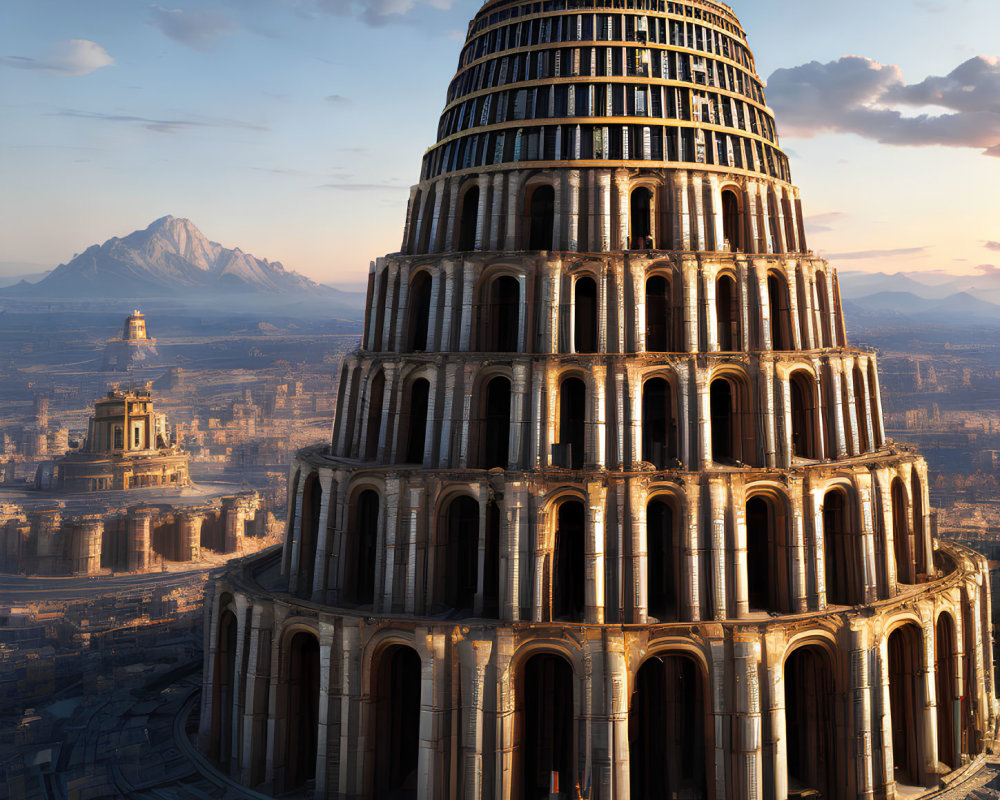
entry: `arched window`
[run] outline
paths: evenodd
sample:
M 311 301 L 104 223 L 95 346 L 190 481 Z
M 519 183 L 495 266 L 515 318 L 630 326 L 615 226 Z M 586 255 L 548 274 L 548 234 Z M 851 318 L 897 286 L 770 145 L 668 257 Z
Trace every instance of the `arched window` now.
M 663 275 L 653 275 L 646 280 L 646 351 L 651 352 L 677 352 L 679 339 L 675 335 L 675 318 L 673 298 L 673 282 L 671 278 Z
M 582 502 L 567 499 L 558 506 L 554 545 L 552 577 L 552 619 L 579 622 L 583 621 L 585 608 L 585 511 Z
M 380 508 L 380 499 L 377 491 L 366 489 L 356 496 L 351 513 L 352 524 L 347 533 L 347 557 L 344 563 L 343 579 L 345 600 L 361 606 L 371 605 L 374 601 L 375 577 Z
M 767 280 L 770 310 L 770 324 L 772 349 L 776 351 L 784 351 L 791 350 L 793 345 L 790 305 L 788 287 L 784 276 L 771 272 Z
M 553 245 L 554 209 L 555 196 L 553 187 L 546 185 L 537 187 L 531 194 L 529 217 L 530 217 L 529 250 L 551 250 Z
M 408 304 L 410 309 L 409 330 L 410 350 L 417 352 L 427 351 L 432 288 L 432 276 L 425 270 L 420 270 L 411 280 Z
M 716 306 L 719 349 L 723 352 L 734 352 L 741 349 L 738 297 L 737 285 L 733 277 L 727 273 L 718 277 L 716 288 Z
M 237 621 L 235 615 L 227 609 L 221 615 L 218 623 L 215 658 L 213 668 L 212 738 L 214 747 L 212 754 L 217 763 L 227 772 L 233 748 L 233 732 L 234 686 L 237 652 Z
M 961 699 L 956 694 L 955 666 L 956 640 L 956 632 L 954 620 L 948 612 L 941 612 L 935 628 L 935 675 L 936 679 L 938 759 L 955 770 L 962 764 L 958 755 L 961 751 L 960 732 L 955 722 L 961 718 Z
M 926 566 L 929 560 L 925 551 L 926 540 L 925 535 L 925 522 L 923 514 L 923 485 L 918 471 L 914 466 L 911 470 L 912 514 L 913 540 L 914 544 L 913 550 L 915 562 L 915 574 L 922 574 L 926 572 Z
M 743 242 L 742 231 L 741 204 L 737 193 L 730 189 L 723 189 L 722 194 L 723 232 L 729 252 L 745 252 L 745 247 Z
M 898 628 L 890 634 L 888 642 L 888 661 L 890 708 L 892 735 L 892 755 L 898 783 L 914 787 L 922 785 L 922 727 L 923 692 L 920 686 L 924 671 L 922 652 L 923 648 L 923 637 L 920 628 L 908 623 Z
M 790 612 L 789 591 L 789 580 L 787 562 L 787 520 L 784 505 L 765 495 L 758 495 L 749 499 L 746 506 L 747 550 L 747 577 L 749 609 L 759 611 Z
M 817 646 L 805 646 L 794 650 L 784 663 L 785 727 L 789 734 L 786 739 L 788 748 L 787 762 L 789 785 L 816 790 L 821 797 L 832 797 L 837 784 L 836 759 L 837 748 L 835 734 L 837 726 L 834 708 L 835 689 L 833 669 L 827 652 Z
M 575 352 L 580 353 L 598 353 L 598 302 L 596 281 L 589 277 L 582 277 L 576 280 L 574 290 L 574 300 L 575 306 L 574 319 L 575 323 L 574 336 Z
M 374 760 L 373 779 L 373 796 L 379 800 L 415 796 L 420 743 L 420 719 L 422 663 L 416 651 L 407 646 L 395 645 L 388 648 L 379 655 L 374 680 L 372 709 L 374 746 L 371 752 Z
M 670 384 L 666 379 L 654 378 L 643 383 L 642 432 L 642 460 L 662 469 L 674 466 L 677 459 L 677 424 Z
M 426 379 L 421 378 L 416 380 L 411 384 L 409 394 L 409 418 L 405 421 L 407 434 L 406 438 L 405 463 L 418 464 L 423 462 L 427 420 L 430 384 Z
M 475 598 L 478 589 L 479 503 L 471 497 L 463 496 L 454 498 L 442 515 L 436 548 L 436 567 L 437 601 L 452 609 L 469 612 L 473 611 Z
M 640 187 L 631 192 L 630 203 L 630 220 L 631 226 L 629 248 L 634 250 L 645 249 L 654 250 L 654 243 L 652 239 L 652 193 L 647 187 Z
M 471 251 L 475 249 L 480 195 L 479 187 L 474 185 L 465 192 L 462 200 L 458 247 L 458 251 Z
M 681 515 L 675 513 L 675 503 L 658 497 L 648 504 L 646 514 L 647 552 L 647 602 L 649 615 L 659 621 L 678 620 L 679 608 L 678 600 L 680 553 L 680 537 L 677 533 L 677 525 Z
M 663 798 L 708 798 L 706 765 L 712 750 L 713 731 L 710 724 L 706 726 L 706 716 L 709 700 L 706 681 L 702 668 L 691 658 L 682 655 L 666 654 L 647 659 L 638 671 L 629 709 L 630 800 L 659 800 Z
M 556 465 L 573 469 L 581 469 L 584 463 L 586 454 L 586 400 L 587 394 L 585 382 L 578 378 L 567 378 L 560 385 L 559 444 L 564 448 L 562 462 Z
M 574 678 L 572 668 L 566 660 L 559 656 L 545 653 L 532 656 L 524 664 L 518 683 L 519 735 L 514 740 L 518 742 L 517 763 L 521 772 L 521 797 L 525 800 L 540 800 L 554 796 L 569 797 L 576 782 L 574 774 L 573 731 L 574 722 L 573 699 Z
M 299 561 L 297 579 L 297 594 L 302 597 L 310 597 L 312 593 L 314 572 L 319 529 L 319 522 L 322 500 L 322 490 L 317 472 L 313 472 L 308 477 L 303 490 L 302 513 L 299 535 Z
M 798 370 L 789 377 L 791 408 L 791 447 L 793 456 L 808 459 L 817 459 L 821 457 L 816 439 L 817 423 L 817 409 L 815 384 L 810 375 Z
M 486 385 L 481 430 L 481 469 L 501 468 L 506 469 L 509 464 L 509 450 L 511 399 L 511 383 L 506 377 L 495 377 Z
M 872 449 L 869 435 L 868 420 L 870 412 L 870 407 L 866 394 L 863 373 L 856 362 L 852 372 L 858 430 L 860 439 L 861 454 L 869 453 Z
M 288 669 L 286 690 L 286 703 L 284 753 L 285 777 L 283 791 L 289 791 L 304 786 L 315 777 L 317 755 L 320 685 L 320 659 L 318 642 L 314 634 L 302 632 L 294 634 L 288 643 Z
M 520 348 L 518 339 L 521 309 L 520 285 L 518 280 L 511 276 L 501 276 L 492 282 L 489 287 L 487 312 L 485 316 L 486 326 L 485 336 L 486 350 L 490 352 L 518 352 Z
M 743 379 L 734 376 L 716 378 L 710 384 L 710 401 L 712 460 L 721 464 L 744 463 L 750 465 L 755 460 L 753 451 L 754 443 L 751 409 L 749 403 L 749 395 Z
M 856 499 L 843 488 L 836 488 L 827 493 L 823 501 L 823 519 L 825 578 L 827 598 L 829 604 L 852 606 L 865 603 L 863 580 L 864 559 L 861 534 L 858 529 Z
M 383 370 L 379 370 L 369 384 L 368 411 L 365 438 L 365 451 L 364 456 L 366 460 L 373 460 L 377 459 L 379 441 L 381 432 L 381 426 L 385 388 L 385 378 Z
M 821 333 L 821 339 L 820 343 L 823 348 L 829 348 L 831 344 L 830 323 L 828 289 L 825 273 L 821 271 L 817 271 L 815 275 L 816 292 L 817 296 L 819 321 L 819 329 Z
M 896 581 L 901 584 L 915 584 L 915 573 L 913 560 L 912 533 L 910 523 L 907 493 L 904 485 L 899 478 L 894 478 L 891 485 L 891 493 L 894 545 L 894 551 L 896 566 Z

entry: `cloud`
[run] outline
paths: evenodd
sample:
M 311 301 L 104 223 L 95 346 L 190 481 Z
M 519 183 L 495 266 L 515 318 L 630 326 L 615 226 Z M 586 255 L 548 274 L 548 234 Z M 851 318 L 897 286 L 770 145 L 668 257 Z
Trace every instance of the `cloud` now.
M 845 212 L 829 212 L 805 217 L 805 224 L 807 232 L 815 233 L 828 232 L 834 229 L 833 224 L 842 220 L 848 216 Z
M 201 10 L 185 11 L 178 9 L 169 9 L 154 5 L 152 9 L 153 18 L 152 25 L 169 38 L 197 50 L 205 51 L 210 50 L 217 38 L 233 33 L 237 30 L 236 26 L 222 15 L 212 11 Z
M 976 267 L 976 269 L 988 275 L 992 275 L 1000 273 L 1000 268 L 999 268 L 992 264 L 981 264 Z
M 944 146 L 982 148 L 985 155 L 1000 157 L 1000 57 L 977 56 L 961 64 L 946 76 L 931 76 L 918 83 L 906 85 L 900 68 L 857 56 L 846 56 L 838 60 L 826 63 L 814 62 L 775 71 L 768 81 L 768 97 L 785 134 L 807 138 L 825 132 L 853 133 L 883 144 L 902 146 Z M 906 116 L 899 107 L 924 108 L 928 106 L 940 107 L 943 113 Z
M 882 250 L 872 250 L 830 254 L 823 256 L 829 260 L 836 260 L 840 261 L 851 260 L 860 260 L 878 258 L 885 258 L 917 254 L 922 253 L 929 249 L 926 245 L 922 247 Z
M 346 96 L 338 94 L 332 94 L 325 98 L 326 102 L 332 105 L 345 105 L 350 104 L 351 100 Z
M 427 6 L 440 10 L 448 10 L 456 0 L 316 0 L 316 7 L 322 12 L 338 16 L 355 18 L 370 26 L 379 27 L 394 21 L 398 21 L 417 6 Z
M 987 241 L 984 245 L 986 249 L 993 251 L 1000 251 L 1000 242 L 992 241 Z
M 267 131 L 265 127 L 237 120 L 202 118 L 172 119 L 158 119 L 132 115 L 85 111 L 72 109 L 63 109 L 51 115 L 56 116 L 111 122 L 120 122 L 140 125 L 148 130 L 159 133 L 177 133 L 187 130 L 199 128 L 235 128 L 256 131 Z
M 20 69 L 39 70 L 58 76 L 83 76 L 103 67 L 114 65 L 115 61 L 101 45 L 85 39 L 74 39 L 64 42 L 58 43 L 46 58 L 35 58 L 23 56 L 0 57 L 0 64 Z

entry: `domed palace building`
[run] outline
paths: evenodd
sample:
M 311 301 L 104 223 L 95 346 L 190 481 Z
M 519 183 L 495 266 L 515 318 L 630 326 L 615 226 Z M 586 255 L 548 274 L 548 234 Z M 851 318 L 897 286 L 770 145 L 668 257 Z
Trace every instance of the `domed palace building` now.
M 439 127 L 410 198 L 401 250 L 372 265 L 363 342 L 344 364 L 332 441 L 301 451 L 292 466 L 285 548 L 245 560 L 217 575 L 208 592 L 200 745 L 230 776 L 259 791 L 323 798 L 646 800 L 653 798 L 913 798 L 976 770 L 996 723 L 987 564 L 980 554 L 933 539 L 926 464 L 916 451 L 885 439 L 876 358 L 846 341 L 836 272 L 807 248 L 801 207 L 742 27 L 730 7 L 707 0 L 489 0 L 471 22 Z

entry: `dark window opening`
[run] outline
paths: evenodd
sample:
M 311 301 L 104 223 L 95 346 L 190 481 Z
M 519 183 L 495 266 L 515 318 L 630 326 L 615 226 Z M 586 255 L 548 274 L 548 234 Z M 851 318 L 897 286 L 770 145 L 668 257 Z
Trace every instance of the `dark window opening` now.
M 676 517 L 672 503 L 654 499 L 647 507 L 647 602 L 649 615 L 660 621 L 678 620 L 679 537 L 675 533 Z
M 862 454 L 870 452 L 872 448 L 869 434 L 868 421 L 870 410 L 869 404 L 865 395 L 864 375 L 856 363 L 853 370 L 853 381 L 859 436 Z
M 348 550 L 349 554 L 344 572 L 345 590 L 346 599 L 360 605 L 371 605 L 374 601 L 376 560 L 380 507 L 380 496 L 373 490 L 364 490 L 357 496 L 353 514 L 354 524 L 349 534 Z
M 233 747 L 232 734 L 232 721 L 235 695 L 233 683 L 235 678 L 237 634 L 237 621 L 234 614 L 227 610 L 221 616 L 219 621 L 214 668 L 213 729 L 213 758 L 227 773 Z
M 749 606 L 752 611 L 790 612 L 787 560 L 787 522 L 783 507 L 768 497 L 756 496 L 747 501 L 746 512 L 747 542 L 747 578 Z
M 662 275 L 654 275 L 646 281 L 646 351 L 651 352 L 672 352 L 677 350 L 675 344 L 672 293 L 672 281 Z
M 767 280 L 770 310 L 770 325 L 772 349 L 776 351 L 786 351 L 792 349 L 792 333 L 790 306 L 788 287 L 783 277 L 773 273 L 768 275 Z
M 492 283 L 489 294 L 488 325 L 488 352 L 519 352 L 519 327 L 521 310 L 520 285 L 518 280 L 511 276 L 502 276 Z
M 413 649 L 403 646 L 391 646 L 379 658 L 374 695 L 374 797 L 378 800 L 401 800 L 417 797 L 417 774 L 420 740 L 420 705 L 422 664 L 419 656 Z
M 739 311 L 737 299 L 737 288 L 735 280 L 729 275 L 723 275 L 718 278 L 716 286 L 716 305 L 719 347 L 721 352 L 735 352 L 741 348 L 739 333 Z
M 378 288 L 374 303 L 375 307 L 375 324 L 373 334 L 373 339 L 371 349 L 375 352 L 379 352 L 383 350 L 383 331 L 387 302 L 388 304 L 388 269 L 383 269 L 378 282 Z
M 915 584 L 915 576 L 913 566 L 912 534 L 909 522 L 909 512 L 905 487 L 897 477 L 892 482 L 891 493 L 894 545 L 894 553 L 896 565 L 896 581 L 901 584 Z
M 583 621 L 585 609 L 585 513 L 583 504 L 577 501 L 566 501 L 559 506 L 557 514 L 557 526 L 555 537 L 552 600 L 553 607 L 552 619 L 579 622 Z
M 320 686 L 320 657 L 318 640 L 310 633 L 296 633 L 289 642 L 289 662 L 285 747 L 285 792 L 300 787 L 315 778 L 317 754 Z
M 574 679 L 571 667 L 562 657 L 549 654 L 540 654 L 530 658 L 524 665 L 520 701 L 522 731 L 519 740 L 522 792 L 523 800 L 549 800 L 551 796 L 569 797 L 575 784 L 572 768 L 573 760 L 573 689 Z
M 935 667 L 937 708 L 938 759 L 953 769 L 962 765 L 958 755 L 961 751 L 960 733 L 956 721 L 961 719 L 961 699 L 955 695 L 955 639 L 956 633 L 954 621 L 949 613 L 943 611 L 938 618 L 935 631 Z
M 744 252 L 744 247 L 741 232 L 741 222 L 740 203 L 737 195 L 734 191 L 726 189 L 722 193 L 723 227 L 724 238 L 731 252 Z
M 408 430 L 405 463 L 417 464 L 423 462 L 430 386 L 426 379 L 418 379 L 410 386 L 410 394 L 409 417 L 407 425 Z
M 638 250 L 643 249 L 650 250 L 655 249 L 652 234 L 652 222 L 651 215 L 653 194 L 647 187 L 640 187 L 632 192 L 630 199 L 630 234 L 629 249 Z
M 790 378 L 791 416 L 791 447 L 794 456 L 807 459 L 815 459 L 819 457 L 816 441 L 816 416 L 817 412 L 814 387 L 809 375 L 797 371 Z
M 711 383 L 710 392 L 710 400 L 712 455 L 713 461 L 720 463 L 732 462 L 735 458 L 736 450 L 734 438 L 735 431 L 733 387 L 727 379 L 717 379 Z
M 827 599 L 830 604 L 853 606 L 864 602 L 862 538 L 855 521 L 856 509 L 854 503 L 845 490 L 839 489 L 827 493 L 823 502 L 824 553 Z
M 888 643 L 888 667 L 893 756 L 896 782 L 916 787 L 921 781 L 921 760 L 920 731 L 922 725 L 921 714 L 923 706 L 919 681 L 923 680 L 922 637 L 920 629 L 911 624 L 905 624 L 891 633 Z
M 415 275 L 411 281 L 409 297 L 410 313 L 410 343 L 412 351 L 419 352 L 427 351 L 432 288 L 432 279 L 429 273 L 422 270 Z
M 444 574 L 439 576 L 439 585 L 443 588 L 445 604 L 453 610 L 472 611 L 478 586 L 479 506 L 477 501 L 469 497 L 458 497 L 450 504 L 444 520 L 445 534 L 438 543 L 439 553 L 445 557 L 439 560 L 445 567 Z
M 574 336 L 575 352 L 580 353 L 598 353 L 598 319 L 597 286 L 595 281 L 587 276 L 577 279 L 574 289 L 575 309 L 575 325 Z
M 371 382 L 369 391 L 365 449 L 365 460 L 375 460 L 378 453 L 378 448 L 381 431 L 381 427 L 385 386 L 385 375 L 380 370 Z
M 297 582 L 297 593 L 303 597 L 310 597 L 312 593 L 314 571 L 319 529 L 319 519 L 322 502 L 322 491 L 317 473 L 312 473 L 306 481 L 303 494 L 301 525 L 299 535 L 299 560 Z
M 552 186 L 539 186 L 532 192 L 530 202 L 530 213 L 529 250 L 551 250 L 553 242 L 554 212 L 555 195 Z
M 560 386 L 559 444 L 570 449 L 566 453 L 566 463 L 557 465 L 577 470 L 582 468 L 585 458 L 586 416 L 586 387 L 583 381 L 577 378 L 567 378 Z
M 815 280 L 818 306 L 819 322 L 819 326 L 821 334 L 821 339 L 820 343 L 823 348 L 831 347 L 830 320 L 826 278 L 824 273 L 820 271 L 816 273 Z
M 786 660 L 784 668 L 785 692 L 785 711 L 788 748 L 788 772 L 790 785 L 816 790 L 823 797 L 831 797 L 836 784 L 835 757 L 837 750 L 835 741 L 836 721 L 834 710 L 835 687 L 829 659 L 826 653 L 815 647 L 806 646 L 795 650 Z
M 473 186 L 465 193 L 462 202 L 458 250 L 463 251 L 475 250 L 476 236 L 478 225 L 478 215 L 480 195 L 479 186 Z
M 509 380 L 503 377 L 495 377 L 487 384 L 484 413 L 481 432 L 483 444 L 482 451 L 482 469 L 508 468 L 511 401 L 511 385 Z
M 643 386 L 642 433 L 643 461 L 651 463 L 660 470 L 677 466 L 677 427 L 670 384 L 665 379 L 655 378 L 647 381 Z

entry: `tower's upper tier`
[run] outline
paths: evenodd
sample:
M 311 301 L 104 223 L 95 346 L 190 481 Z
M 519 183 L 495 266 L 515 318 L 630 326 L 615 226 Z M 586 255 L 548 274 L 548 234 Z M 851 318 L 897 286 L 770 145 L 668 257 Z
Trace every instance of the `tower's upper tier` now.
M 738 171 L 790 182 L 787 158 L 778 145 L 774 120 L 767 105 L 742 26 L 727 5 L 701 0 L 670 2 L 663 0 L 497 0 L 486 3 L 472 21 L 438 128 L 438 141 L 424 156 L 421 181 L 464 170 L 478 172 L 489 167 L 622 166 L 635 168 L 696 165 L 707 170 Z

